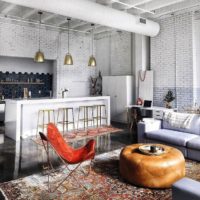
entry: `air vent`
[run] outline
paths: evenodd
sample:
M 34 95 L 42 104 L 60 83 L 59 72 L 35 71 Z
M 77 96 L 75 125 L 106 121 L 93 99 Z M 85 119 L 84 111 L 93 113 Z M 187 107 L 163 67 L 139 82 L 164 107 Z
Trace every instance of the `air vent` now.
M 142 18 L 139 19 L 140 23 L 145 24 L 146 24 L 146 19 Z

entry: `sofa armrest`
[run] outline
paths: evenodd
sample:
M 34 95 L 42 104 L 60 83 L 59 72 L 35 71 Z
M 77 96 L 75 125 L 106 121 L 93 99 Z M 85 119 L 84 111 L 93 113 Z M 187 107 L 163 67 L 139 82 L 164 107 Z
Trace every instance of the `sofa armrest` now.
M 147 132 L 157 130 L 159 130 L 161 127 L 162 121 L 160 120 L 151 120 L 153 119 L 146 121 L 142 121 L 137 124 L 137 133 L 138 143 L 143 143 L 145 140 L 145 134 L 144 136 L 145 132 Z
M 175 200 L 189 200 L 187 199 L 195 200 L 199 200 L 200 198 L 200 182 L 187 178 L 183 178 L 173 184 L 172 187 L 172 199 Z

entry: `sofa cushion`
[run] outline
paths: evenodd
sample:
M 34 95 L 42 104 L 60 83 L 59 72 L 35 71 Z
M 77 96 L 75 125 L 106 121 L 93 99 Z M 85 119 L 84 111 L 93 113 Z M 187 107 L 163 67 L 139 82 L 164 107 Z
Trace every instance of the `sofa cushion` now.
M 164 129 L 168 129 L 178 131 L 190 133 L 200 135 L 200 115 L 196 114 L 180 113 L 172 112 L 166 111 L 168 112 L 164 112 L 163 118 L 163 122 L 162 126 Z
M 198 137 L 193 139 L 189 141 L 188 140 L 187 147 L 189 148 L 197 150 L 200 150 L 200 137 Z
M 147 138 L 156 140 L 166 142 L 164 143 L 168 143 L 180 146 L 186 146 L 186 144 L 188 141 L 198 137 L 197 135 L 193 134 L 186 133 L 184 132 L 176 131 L 165 129 L 161 129 L 154 131 L 146 132 L 145 135 Z

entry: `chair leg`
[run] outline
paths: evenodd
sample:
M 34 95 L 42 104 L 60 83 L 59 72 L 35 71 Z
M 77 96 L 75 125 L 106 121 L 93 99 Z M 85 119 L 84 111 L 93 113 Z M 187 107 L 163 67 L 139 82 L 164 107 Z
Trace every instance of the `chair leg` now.
M 67 126 L 69 126 L 68 115 L 69 109 L 68 109 L 66 110 L 65 111 L 66 126 L 66 131 L 68 132 L 69 131 L 69 127 Z
M 56 123 L 55 118 L 55 110 L 53 110 L 53 123 L 55 124 Z
M 96 117 L 97 129 L 98 127 L 98 123 L 99 121 L 98 114 L 99 116 L 98 111 L 98 104 L 96 107 L 97 110 L 96 111 L 97 114 Z
M 38 117 L 37 124 L 36 137 L 36 139 L 38 134 L 39 128 L 39 123 L 40 111 L 38 111 Z
M 89 121 L 87 120 L 89 120 L 88 111 L 88 107 L 86 107 L 86 116 L 87 124 L 86 122 L 87 128 L 88 130 L 88 125 Z
M 50 193 L 54 193 L 70 176 L 72 176 L 78 184 L 80 186 L 85 190 L 87 191 L 87 187 L 85 186 L 81 183 L 80 182 L 76 177 L 75 175 L 74 177 L 74 172 L 79 168 L 82 163 L 80 163 L 72 170 L 68 168 L 70 167 L 66 166 L 66 168 L 70 171 L 69 174 L 60 182 L 59 183 L 56 187 L 52 188 L 51 189 L 50 180 L 50 173 L 48 173 L 48 190 Z M 91 167 L 90 165 L 89 171 L 87 175 L 89 175 L 91 168 Z M 91 166 L 91 163 L 90 164 Z
M 63 113 L 62 112 L 63 116 L 63 125 L 62 123 L 63 127 L 63 135 L 64 137 L 65 127 L 65 123 L 64 125 L 65 117 L 65 110 L 62 111 Z
M 48 111 L 48 122 L 49 124 L 51 120 L 50 115 L 50 111 Z
M 104 124 L 108 125 L 108 121 L 107 114 L 106 105 L 104 109 L 106 110 L 104 110 L 105 112 L 105 119 L 106 123 Z
M 58 125 L 60 111 L 58 108 L 57 119 L 57 123 Z
M 93 159 L 90 161 L 89 168 L 88 172 L 85 172 L 85 171 L 80 165 L 81 171 L 85 176 L 88 176 L 90 174 L 92 166 L 94 159 Z
M 75 132 L 75 125 L 74 114 L 74 110 L 72 108 L 72 113 L 73 125 L 73 132 Z
M 92 109 L 92 126 L 94 127 L 95 126 L 94 113 L 93 107 Z
M 102 115 L 101 111 L 102 109 L 100 105 L 100 127 L 102 124 L 102 118 L 101 113 Z
M 79 106 L 78 113 L 78 118 L 77 127 L 77 131 L 79 129 L 79 125 L 80 115 L 80 108 Z
M 43 119 L 42 130 L 44 134 L 45 124 L 44 126 L 45 122 L 45 113 L 46 112 L 42 111 L 43 115 Z
M 87 188 L 82 184 L 77 179 L 74 175 L 73 173 L 81 166 L 82 162 L 78 164 L 75 168 L 71 170 L 72 169 L 69 169 L 68 165 L 66 165 L 66 163 L 61 159 L 66 166 L 63 170 L 61 171 L 63 171 L 67 168 L 69 172 L 69 174 L 61 181 L 59 183 L 56 187 L 52 189 L 50 183 L 50 173 L 51 175 L 50 169 L 54 171 L 55 171 L 55 170 L 50 160 L 49 153 L 49 143 L 47 142 L 46 146 L 43 140 L 42 141 L 43 145 L 45 150 L 47 154 L 47 162 L 49 166 L 47 170 L 49 170 L 48 173 L 48 190 L 50 193 L 54 193 L 71 175 L 76 181 L 79 185 L 80 186 L 85 190 L 87 191 Z M 93 162 L 93 158 L 90 162 L 90 164 L 89 169 L 87 174 L 85 173 L 83 174 L 88 175 L 89 175 L 89 174 L 91 170 L 91 166 Z

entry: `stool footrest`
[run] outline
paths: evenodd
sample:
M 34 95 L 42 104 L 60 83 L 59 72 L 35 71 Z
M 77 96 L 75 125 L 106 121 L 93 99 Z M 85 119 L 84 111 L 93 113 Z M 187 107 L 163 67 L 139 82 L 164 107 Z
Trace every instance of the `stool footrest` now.
M 60 121 L 56 123 L 63 124 L 74 124 L 74 122 L 72 121 Z
M 103 119 L 107 119 L 107 117 L 104 117 L 96 116 L 92 118 L 96 119 L 98 118 L 99 120 L 100 118 Z
M 39 124 L 38 127 L 42 127 L 45 126 L 45 127 L 49 125 L 47 124 Z
M 93 121 L 93 119 L 79 119 L 79 121 L 90 122 L 88 121 Z

